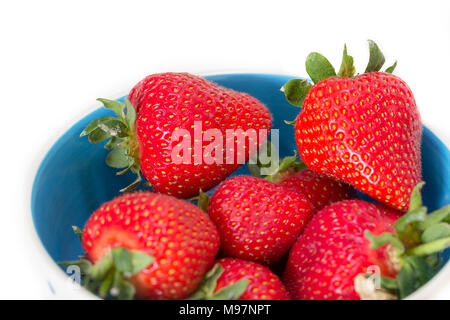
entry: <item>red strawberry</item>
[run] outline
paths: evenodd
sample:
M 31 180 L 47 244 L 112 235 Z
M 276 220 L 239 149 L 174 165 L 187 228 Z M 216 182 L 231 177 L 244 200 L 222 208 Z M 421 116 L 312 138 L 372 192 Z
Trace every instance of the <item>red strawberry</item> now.
M 313 212 L 313 207 L 304 195 L 263 179 L 247 176 L 238 176 L 225 180 L 216 190 L 209 201 L 208 213 L 218 229 L 221 237 L 221 251 L 226 256 L 230 256 L 265 264 L 272 264 L 282 257 L 288 250 L 302 231 Z
M 349 185 L 315 173 L 308 169 L 306 169 L 301 171 L 292 173 L 284 177 L 279 184 L 292 190 L 305 194 L 317 211 L 333 203 L 348 199 L 355 198 L 356 194 L 355 190 Z
M 297 153 L 292 156 L 288 156 L 280 160 L 277 169 L 270 175 L 261 176 L 261 169 L 265 168 L 258 160 L 256 164 L 249 163 L 248 167 L 251 173 L 257 177 L 262 177 L 267 180 L 277 183 L 287 188 L 305 195 L 317 211 L 330 204 L 344 200 L 357 197 L 356 191 L 353 187 L 347 184 L 325 176 L 320 175 L 306 168 L 305 164 L 297 159 Z M 272 145 L 270 148 L 274 148 Z
M 379 265 L 385 276 L 392 276 L 394 272 L 393 267 L 386 262 L 388 256 L 386 250 L 380 249 L 372 252 L 369 240 L 363 235 L 366 229 L 378 235 L 384 232 L 394 232 L 393 224 L 400 214 L 391 210 L 387 210 L 378 206 L 358 200 L 349 200 L 333 204 L 320 211 L 314 216 L 303 234 L 295 244 L 291 250 L 288 262 L 283 279 L 292 297 L 296 299 L 355 299 L 359 297 L 354 288 L 354 278 L 359 274 L 366 272 L 366 268 L 372 265 Z
M 400 297 L 405 297 L 434 275 L 437 257 L 435 253 L 450 246 L 450 238 L 432 229 L 450 216 L 450 206 L 426 217 L 426 208 L 422 206 L 419 194 L 420 185 L 416 189 L 410 212 L 404 215 L 399 211 L 358 200 L 348 200 L 333 204 L 321 210 L 312 218 L 304 232 L 291 249 L 283 280 L 292 297 L 296 299 L 333 299 L 392 298 L 395 293 Z M 380 273 L 382 290 L 372 290 L 365 275 L 375 271 Z
M 272 271 L 261 265 L 253 262 L 232 258 L 224 258 L 217 261 L 215 266 L 209 271 L 198 290 L 194 294 L 190 299 L 227 300 L 287 300 L 290 298 L 284 286 L 278 277 Z
M 353 59 L 344 51 L 343 66 L 337 77 L 333 68 L 325 58 L 316 53 L 311 54 L 307 61 L 307 71 L 316 84 L 310 88 L 302 82 L 302 87 L 294 83 L 285 85 L 286 96 L 292 96 L 293 88 L 304 93 L 309 89 L 302 104 L 302 109 L 296 121 L 295 132 L 296 139 L 301 158 L 310 169 L 321 174 L 335 177 L 351 184 L 363 192 L 391 207 L 403 210 L 408 210 L 409 196 L 415 185 L 421 181 L 421 168 L 420 149 L 422 129 L 420 117 L 412 92 L 406 83 L 400 78 L 389 73 L 377 72 L 384 63 L 384 58 L 376 45 L 371 41 L 371 58 L 365 74 L 354 77 Z M 391 67 L 387 72 L 393 72 Z
M 126 193 L 102 205 L 99 209 L 95 211 L 86 224 L 82 236 L 82 244 L 87 257 L 91 261 L 95 263 L 94 267 L 103 263 L 112 248 L 124 248 L 144 253 L 153 257 L 155 261 L 129 279 L 134 285 L 137 295 L 142 298 L 159 299 L 184 299 L 193 292 L 199 283 L 206 271 L 210 268 L 219 248 L 219 239 L 217 231 L 210 219 L 199 209 L 193 205 L 181 200 L 168 196 L 147 191 Z
M 106 162 L 112 167 L 127 168 L 137 174 L 141 171 L 145 178 L 153 187 L 155 191 L 183 198 L 189 198 L 199 194 L 199 189 L 206 191 L 215 186 L 228 176 L 249 158 L 249 148 L 244 150 L 244 161 L 237 161 L 239 151 L 235 137 L 226 138 L 226 130 L 241 129 L 246 132 L 251 129 L 257 132 L 271 130 L 271 117 L 269 112 L 261 102 L 247 94 L 224 88 L 202 78 L 186 73 L 164 73 L 151 75 L 142 80 L 131 90 L 127 104 L 127 116 L 123 111 L 124 105 L 118 102 L 101 99 L 105 106 L 116 111 L 119 119 L 112 120 L 108 117 L 95 120 L 83 131 L 82 135 L 90 134 L 92 142 L 102 141 L 112 136 L 111 142 L 107 144 L 107 148 L 114 148 Z M 229 140 L 234 145 L 235 155 L 227 157 L 225 146 Z M 246 139 L 246 144 L 262 144 L 266 138 L 262 137 L 258 141 Z M 196 131 L 201 135 L 211 128 L 211 137 L 196 136 Z M 181 141 L 188 141 L 187 148 L 175 148 Z M 216 138 L 223 144 L 216 149 L 211 148 Z M 141 182 L 139 177 L 129 188 L 135 187 Z M 223 137 L 215 137 L 218 131 Z M 137 118 L 134 113 L 133 105 L 137 112 Z M 204 158 L 210 154 L 209 160 Z M 176 131 L 182 135 L 177 136 Z

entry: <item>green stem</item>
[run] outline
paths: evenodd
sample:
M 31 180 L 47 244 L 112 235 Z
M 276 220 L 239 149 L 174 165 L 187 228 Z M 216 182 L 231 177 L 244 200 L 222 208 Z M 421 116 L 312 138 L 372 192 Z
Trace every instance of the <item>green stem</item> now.
M 447 238 L 443 238 L 427 243 L 421 245 L 411 249 L 407 252 L 407 255 L 416 256 L 422 256 L 441 251 L 445 249 L 450 246 L 450 237 L 445 237 Z

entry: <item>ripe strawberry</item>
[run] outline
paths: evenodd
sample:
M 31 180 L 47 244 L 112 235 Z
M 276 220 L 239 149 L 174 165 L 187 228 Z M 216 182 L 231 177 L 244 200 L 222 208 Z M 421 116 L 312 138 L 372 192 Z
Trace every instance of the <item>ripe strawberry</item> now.
M 125 248 L 134 252 L 140 252 L 153 257 L 154 262 L 134 273 L 128 280 L 132 282 L 139 297 L 154 299 L 183 299 L 190 295 L 196 288 L 206 271 L 210 268 L 219 248 L 219 239 L 217 231 L 210 219 L 200 210 L 193 205 L 170 196 L 158 194 L 147 191 L 126 193 L 104 204 L 90 217 L 85 226 L 82 235 L 82 244 L 87 257 L 99 270 L 101 265 L 105 265 L 105 260 L 110 259 L 109 253 L 116 248 Z M 115 266 L 110 264 L 100 282 L 109 289 L 110 294 L 117 290 L 107 277 L 120 263 L 116 262 Z
M 301 171 L 295 172 L 283 177 L 279 184 L 292 190 L 303 193 L 310 201 L 317 211 L 333 203 L 348 199 L 356 198 L 356 192 L 350 185 L 340 182 L 328 177 L 317 174 L 309 169 L 306 169 Z
M 333 68 L 325 58 L 314 52 L 307 59 L 307 70 L 314 82 L 313 86 L 298 81 L 285 84 L 285 94 L 292 99 L 294 91 L 298 95 L 306 95 L 304 101 L 297 96 L 297 104 L 302 103 L 302 109 L 296 121 L 295 132 L 296 139 L 301 158 L 310 169 L 321 174 L 335 177 L 351 184 L 363 192 L 391 207 L 402 210 L 408 210 L 409 196 L 415 185 L 421 181 L 421 167 L 420 150 L 422 129 L 420 117 L 412 92 L 406 83 L 398 77 L 386 72 L 378 72 L 384 62 L 384 57 L 375 44 L 371 41 L 371 58 L 365 73 L 354 77 L 353 60 L 344 49 L 343 64 L 337 78 Z M 392 72 L 394 66 L 387 71 Z
M 226 138 L 226 130 L 241 129 L 245 131 L 252 129 L 258 132 L 271 130 L 271 117 L 269 112 L 261 102 L 247 94 L 224 88 L 202 78 L 186 73 L 163 73 L 148 76 L 136 85 L 130 92 L 129 99 L 125 101 L 127 113 L 123 111 L 124 105 L 115 101 L 101 99 L 105 106 L 112 109 L 117 113 L 118 119 L 107 117 L 96 119 L 83 131 L 82 136 L 90 133 L 90 142 L 97 142 L 113 137 L 106 147 L 113 148 L 106 161 L 112 167 L 127 168 L 120 173 L 130 170 L 138 175 L 138 179 L 126 190 L 136 187 L 141 182 L 140 171 L 155 191 L 183 198 L 189 198 L 199 194 L 199 189 L 206 191 L 215 186 L 228 176 L 249 158 L 249 148 L 244 149 L 244 162 L 237 161 L 239 151 L 237 138 L 232 137 Z M 245 144 L 261 145 L 266 137 L 257 137 L 258 142 L 247 138 Z M 234 155 L 227 156 L 226 151 L 228 140 L 234 147 Z M 201 136 L 209 129 L 216 130 L 211 137 Z M 176 148 L 182 141 L 188 141 L 187 148 Z M 213 150 L 214 142 L 223 143 Z M 215 137 L 218 131 L 223 137 Z M 175 135 L 177 129 L 180 136 Z M 208 154 L 210 159 L 204 159 Z
M 211 197 L 208 208 L 208 213 L 218 229 L 221 239 L 221 251 L 226 256 L 230 256 L 265 264 L 272 264 L 282 257 L 288 250 L 302 231 L 313 213 L 313 207 L 304 195 L 263 179 L 247 176 L 238 176 L 226 180 L 218 187 Z
M 421 183 L 415 188 L 410 212 L 404 215 L 399 211 L 358 200 L 348 200 L 333 204 L 321 210 L 312 218 L 304 232 L 291 249 L 283 280 L 292 297 L 296 299 L 360 299 L 393 298 L 395 293 L 401 298 L 408 295 L 432 277 L 436 271 L 436 252 L 443 250 L 450 245 L 450 236 L 437 230 L 442 227 L 442 221 L 449 220 L 450 206 L 426 216 L 426 208 L 422 206 L 419 193 Z M 366 276 L 379 272 L 382 289 L 378 291 Z M 450 228 L 446 222 L 446 229 Z
M 305 195 L 317 211 L 332 203 L 348 199 L 357 198 L 356 190 L 351 186 L 347 184 L 325 176 L 320 175 L 306 168 L 305 164 L 297 159 L 297 153 L 292 156 L 288 156 L 280 160 L 277 169 L 272 175 L 261 176 L 261 169 L 265 167 L 257 162 L 256 165 L 249 163 L 249 169 L 252 174 L 257 177 L 262 177 L 267 180 L 277 183 L 287 188 Z
M 190 299 L 225 300 L 286 300 L 290 299 L 285 287 L 280 280 L 272 271 L 261 265 L 253 262 L 232 258 L 223 258 L 218 260 L 212 269 L 208 272 L 199 288 Z
M 385 250 L 379 249 L 372 253 L 369 240 L 365 238 L 364 233 L 366 229 L 378 235 L 384 232 L 393 232 L 393 224 L 400 215 L 392 210 L 386 210 L 378 206 L 358 200 L 348 200 L 333 204 L 320 211 L 312 218 L 305 231 L 292 248 L 290 254 L 283 279 L 292 297 L 296 299 L 357 299 L 358 295 L 354 289 L 354 279 L 358 274 L 365 273 L 367 266 L 377 265 L 381 268 L 384 276 L 390 276 L 394 274 L 393 266 L 386 263 L 388 255 Z

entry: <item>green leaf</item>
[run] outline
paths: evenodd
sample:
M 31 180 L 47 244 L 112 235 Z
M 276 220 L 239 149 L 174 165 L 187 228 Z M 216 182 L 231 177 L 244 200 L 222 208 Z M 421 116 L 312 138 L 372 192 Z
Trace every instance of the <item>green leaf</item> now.
M 425 220 L 419 223 L 418 226 L 420 229 L 424 230 L 429 227 L 442 221 L 446 221 L 450 215 L 450 205 L 448 205 L 444 207 L 433 212 L 428 214 Z
M 207 212 L 209 204 L 210 198 L 209 196 L 200 189 L 199 192 L 198 206 L 202 211 Z
M 224 271 L 222 266 L 217 262 L 206 274 L 202 280 L 196 291 L 187 299 L 192 300 L 202 300 L 207 299 L 213 295 L 217 285 L 217 281 Z
M 306 165 L 301 161 L 297 161 L 298 156 L 296 152 L 294 150 L 294 155 L 292 156 L 287 156 L 282 159 L 275 173 L 272 174 L 265 177 L 266 180 L 278 183 L 283 172 L 284 172 L 288 170 L 296 171 L 294 172 L 300 171 L 306 168 Z
M 130 129 L 133 129 L 135 124 L 136 118 L 136 112 L 134 107 L 128 99 L 125 99 L 126 110 L 126 114 L 125 118 L 128 124 Z
M 365 73 L 374 72 L 376 72 L 380 70 L 384 64 L 385 60 L 384 56 L 375 42 L 371 40 L 368 40 L 369 44 L 370 55 L 368 64 L 366 68 Z
M 433 253 L 426 256 L 424 256 L 424 258 L 429 265 L 436 270 L 439 270 L 442 262 L 441 258 L 439 253 Z
M 135 288 L 129 281 L 123 280 L 119 282 L 117 287 L 115 288 L 119 291 L 118 292 L 117 298 L 120 300 L 132 300 L 135 294 Z
M 109 138 L 111 136 L 100 128 L 97 128 L 89 134 L 88 139 L 90 143 L 98 143 L 103 141 Z
M 295 119 L 290 121 L 288 120 L 284 120 L 285 123 L 289 125 L 295 126 L 297 121 L 297 119 Z
M 123 108 L 124 110 L 124 104 L 120 102 L 113 100 L 98 98 L 97 101 L 99 101 L 103 103 L 104 107 L 114 111 L 115 113 L 119 118 L 119 119 L 123 119 L 124 117 Z
M 377 236 L 373 235 L 370 231 L 366 230 L 365 233 L 366 238 L 368 238 L 371 242 L 371 247 L 372 249 L 376 249 L 381 247 L 386 244 L 390 244 L 396 249 L 398 254 L 402 254 L 405 250 L 405 248 L 403 244 L 394 234 L 387 232 L 381 234 L 381 235 Z
M 113 257 L 111 251 L 110 251 L 106 254 L 105 254 L 103 258 L 95 263 L 87 272 L 90 277 L 94 280 L 98 281 L 102 281 L 107 275 L 110 270 L 113 266 Z
M 131 266 L 131 274 L 133 275 L 143 270 L 149 266 L 155 261 L 154 257 L 142 251 L 138 250 L 130 250 Z
M 345 77 L 351 77 L 355 74 L 356 70 L 353 64 L 353 57 L 347 54 L 347 48 L 345 44 L 344 47 L 342 62 L 338 73 L 338 76 Z
M 122 175 L 129 171 L 130 170 L 131 170 L 134 164 L 134 160 L 135 159 L 128 157 L 128 166 L 124 169 L 118 172 L 116 172 L 116 175 Z
M 153 257 L 139 250 L 129 250 L 123 247 L 115 247 L 106 253 L 103 258 L 93 265 L 83 257 L 80 261 L 66 262 L 61 263 L 62 266 L 76 265 L 83 266 L 82 269 L 85 273 L 83 279 L 83 286 L 92 292 L 98 294 L 102 297 L 106 297 L 109 293 L 113 297 L 121 299 L 129 299 L 134 296 L 135 290 L 132 284 L 125 279 L 148 267 L 154 261 Z
M 246 290 L 249 283 L 249 280 L 244 278 L 233 284 L 229 286 L 223 288 L 216 293 L 207 300 L 236 300 L 240 298 L 240 297 L 244 292 Z
M 95 119 L 86 126 L 86 128 L 81 132 L 80 137 L 82 137 L 89 134 L 93 131 L 98 128 L 99 123 L 114 119 L 114 118 L 110 116 L 106 116 L 104 117 L 103 117 Z
M 288 102 L 293 105 L 298 107 L 302 107 L 305 98 L 308 92 L 312 86 L 308 81 L 300 79 L 291 79 L 282 87 L 281 91 L 283 91 Z
M 86 276 L 86 277 L 83 278 L 82 282 L 82 286 L 87 290 L 93 293 L 94 294 L 98 294 L 98 292 L 100 284 L 98 281 L 95 281 Z
M 296 162 L 293 165 L 293 166 L 297 172 L 300 171 L 307 169 L 307 167 L 305 163 L 302 161 L 300 160 Z
M 126 153 L 126 150 L 121 148 L 115 148 L 107 155 L 106 160 L 106 164 L 111 167 L 116 168 L 123 168 L 128 166 L 129 162 L 128 157 Z
M 296 152 L 294 150 L 294 155 L 292 156 L 287 156 L 282 159 L 279 166 L 278 172 L 282 172 L 292 167 L 296 162 L 298 157 Z
M 109 120 L 107 120 L 98 124 L 98 127 L 111 136 L 117 137 L 120 138 L 124 138 L 128 136 L 129 135 L 128 128 L 121 120 L 113 119 Z
M 79 227 L 75 226 L 72 226 L 73 232 L 76 233 L 74 234 L 78 236 L 80 241 L 82 240 L 82 231 Z
M 435 273 L 433 269 L 431 267 L 424 259 L 424 258 L 416 256 L 411 256 L 413 257 L 406 257 L 406 261 L 413 267 L 417 275 L 423 283 L 427 282 L 429 280 L 433 277 Z
M 433 253 L 442 251 L 449 247 L 450 247 L 450 237 L 444 237 L 446 238 L 441 238 L 415 247 L 407 251 L 407 254 L 413 256 L 424 256 L 429 255 Z
M 106 150 L 111 150 L 106 159 L 107 166 L 123 169 L 116 174 L 120 175 L 130 171 L 138 175 L 137 179 L 130 185 L 122 189 L 121 192 L 130 190 L 139 186 L 141 180 L 140 176 L 139 151 L 139 146 L 135 132 L 136 111 L 129 100 L 125 98 L 125 104 L 114 100 L 102 99 L 97 99 L 103 103 L 105 107 L 114 111 L 118 118 L 110 117 L 104 117 L 95 120 L 82 132 L 82 136 L 89 133 L 89 142 L 96 143 L 110 139 L 104 146 Z
M 135 181 L 126 187 L 120 190 L 120 192 L 124 192 L 129 191 L 138 187 L 142 180 L 141 176 L 140 175 L 138 171 L 137 173 L 137 177 Z
M 116 271 L 114 269 L 110 269 L 105 278 L 101 283 L 99 289 L 99 293 L 100 297 L 105 298 L 109 291 L 113 282 Z
M 388 67 L 385 71 L 387 73 L 393 73 L 393 72 L 395 69 L 397 65 L 397 61 L 395 61 L 395 62 L 392 66 Z
M 450 225 L 447 223 L 442 222 L 444 223 L 441 223 L 435 224 L 427 228 L 423 233 L 421 237 L 423 242 L 426 243 L 431 242 L 437 240 L 441 238 L 450 237 Z
M 117 270 L 122 273 L 130 273 L 132 272 L 132 268 L 131 255 L 128 249 L 127 249 L 123 247 L 119 247 L 111 249 L 113 257 L 114 263 L 114 264 Z
M 380 276 L 380 283 L 383 288 L 390 291 L 394 291 L 398 290 L 398 286 L 399 287 L 397 279 L 392 278 L 388 277 Z
M 409 211 L 412 211 L 417 209 L 422 206 L 421 190 L 425 184 L 425 182 L 421 181 L 423 182 L 419 182 L 414 188 L 411 194 L 409 207 Z
M 322 80 L 326 79 L 330 77 L 336 76 L 336 72 L 330 62 L 323 56 L 316 52 L 314 52 L 309 54 L 306 60 L 306 70 L 313 82 L 316 83 Z
M 417 222 L 424 221 L 426 217 L 427 209 L 426 207 L 420 207 L 418 208 L 417 208 L 412 211 L 410 211 L 401 217 L 394 223 L 394 227 L 398 234 L 401 235 L 406 231 L 408 226 L 412 223 Z
M 400 298 L 404 298 L 413 292 L 414 292 L 417 286 L 418 279 L 413 269 L 410 264 L 406 263 L 398 274 L 397 277 L 399 288 L 399 294 Z
M 121 143 L 125 141 L 124 139 L 118 138 L 113 136 L 105 145 L 105 149 L 110 150 L 111 150 L 116 147 Z

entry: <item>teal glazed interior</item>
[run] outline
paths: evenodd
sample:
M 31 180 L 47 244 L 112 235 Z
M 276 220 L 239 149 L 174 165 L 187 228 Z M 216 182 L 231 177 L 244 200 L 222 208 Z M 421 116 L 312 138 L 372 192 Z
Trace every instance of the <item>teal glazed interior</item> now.
M 79 238 L 72 233 L 72 225 L 82 227 L 92 212 L 105 202 L 118 195 L 118 190 L 133 181 L 133 175 L 115 176 L 115 170 L 107 167 L 104 161 L 107 151 L 99 145 L 91 145 L 86 137 L 80 139 L 79 134 L 92 119 L 111 114 L 109 110 L 99 108 L 72 126 L 51 148 L 42 162 L 36 175 L 32 191 L 31 210 L 35 227 L 43 245 L 54 261 L 71 260 L 82 254 Z M 299 109 L 288 104 L 280 90 L 281 86 L 292 77 L 282 75 L 260 74 L 225 74 L 205 77 L 223 86 L 251 94 L 264 103 L 271 111 L 273 118 L 273 128 L 280 129 L 280 157 L 291 155 L 296 148 L 292 126 L 285 124 L 283 120 L 292 120 L 297 116 Z M 423 191 L 424 204 L 432 211 L 450 203 L 450 153 L 446 146 L 428 129 L 424 126 L 422 149 L 423 177 L 427 184 Z M 247 166 L 244 165 L 232 175 L 248 174 Z M 450 254 L 450 249 L 443 254 L 446 262 Z

